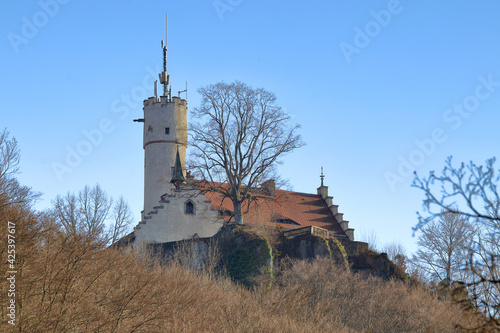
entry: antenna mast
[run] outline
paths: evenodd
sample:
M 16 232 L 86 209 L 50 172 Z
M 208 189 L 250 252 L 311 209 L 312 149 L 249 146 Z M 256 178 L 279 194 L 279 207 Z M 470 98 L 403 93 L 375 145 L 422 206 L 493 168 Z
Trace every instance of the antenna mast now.
M 167 73 L 167 49 L 168 27 L 168 14 L 166 14 L 166 34 L 165 43 L 162 39 L 161 46 L 162 44 L 163 54 L 163 72 L 159 74 L 159 78 L 160 82 L 163 86 L 163 96 L 167 96 L 167 101 L 170 101 L 170 92 L 168 88 L 169 82 L 169 76 Z
M 186 83 L 186 89 L 181 91 L 178 91 L 178 97 L 180 98 L 181 93 L 184 93 L 185 91 L 186 95 L 186 101 L 187 99 L 187 80 Z

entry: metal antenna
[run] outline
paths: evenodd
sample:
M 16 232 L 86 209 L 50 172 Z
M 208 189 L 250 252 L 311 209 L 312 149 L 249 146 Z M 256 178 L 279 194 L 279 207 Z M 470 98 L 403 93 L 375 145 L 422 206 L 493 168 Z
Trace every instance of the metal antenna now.
M 163 40 L 162 39 L 161 46 L 162 44 L 163 56 L 163 72 L 159 74 L 159 79 L 161 84 L 163 84 L 164 91 L 163 95 L 168 97 L 168 100 L 170 100 L 169 93 L 168 84 L 169 86 L 169 76 L 167 73 L 167 49 L 168 27 L 168 16 L 166 13 L 166 33 L 165 44 Z
M 184 92 L 186 93 L 186 101 L 187 99 L 187 80 L 186 82 L 186 89 L 181 91 L 178 91 L 178 96 L 180 99 L 180 94 Z

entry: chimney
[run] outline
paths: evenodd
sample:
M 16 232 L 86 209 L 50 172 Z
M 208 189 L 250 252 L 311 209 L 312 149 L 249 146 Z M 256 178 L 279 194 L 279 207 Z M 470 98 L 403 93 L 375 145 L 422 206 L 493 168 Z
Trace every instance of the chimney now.
M 275 181 L 274 179 L 270 179 L 262 183 L 261 188 L 261 189 L 263 193 L 273 197 L 276 195 Z

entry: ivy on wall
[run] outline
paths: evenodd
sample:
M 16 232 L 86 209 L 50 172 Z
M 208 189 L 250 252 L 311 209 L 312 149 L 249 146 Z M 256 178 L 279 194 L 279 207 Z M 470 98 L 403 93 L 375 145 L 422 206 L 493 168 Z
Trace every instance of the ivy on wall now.
M 270 248 L 269 243 L 266 239 L 256 238 L 244 246 L 235 248 L 228 253 L 225 259 L 227 271 L 232 280 L 240 283 L 246 287 L 250 288 L 256 283 L 251 279 L 260 272 L 264 266 L 265 270 L 272 274 L 272 252 Z

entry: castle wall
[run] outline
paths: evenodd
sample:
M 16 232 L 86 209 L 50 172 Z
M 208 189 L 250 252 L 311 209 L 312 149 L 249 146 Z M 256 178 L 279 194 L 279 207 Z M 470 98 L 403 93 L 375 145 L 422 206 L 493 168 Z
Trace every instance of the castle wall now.
M 139 246 L 142 244 L 150 244 L 170 242 L 188 239 L 195 237 L 205 238 L 214 236 L 220 229 L 223 225 L 223 220 L 219 218 L 217 211 L 212 209 L 210 201 L 205 201 L 204 195 L 199 193 L 199 189 L 184 184 L 180 189 L 176 189 L 172 195 L 166 195 L 162 201 L 157 201 L 157 205 L 151 213 L 145 215 L 144 220 L 134 229 L 135 237 L 134 246 Z M 186 213 L 186 202 L 191 202 L 194 207 L 193 214 Z

